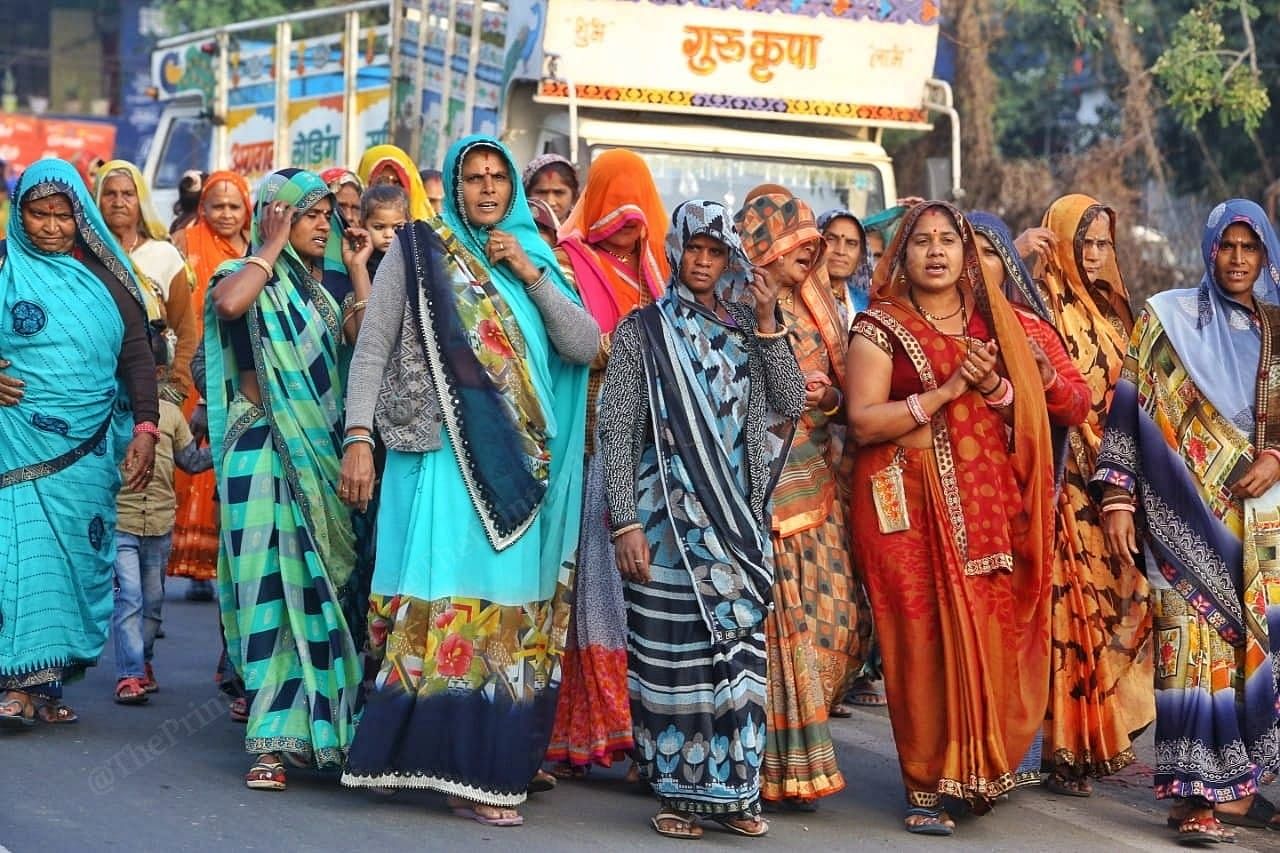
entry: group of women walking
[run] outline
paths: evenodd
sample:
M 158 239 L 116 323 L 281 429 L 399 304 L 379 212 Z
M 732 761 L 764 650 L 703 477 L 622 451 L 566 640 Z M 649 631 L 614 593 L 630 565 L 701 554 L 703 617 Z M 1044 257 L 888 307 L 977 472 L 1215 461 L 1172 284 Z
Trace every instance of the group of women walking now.
M 572 163 L 550 154 L 521 167 L 498 140 L 477 135 L 455 143 L 443 164 L 437 207 L 411 159 L 391 145 L 369 150 L 356 172 L 276 171 L 255 192 L 231 172 L 208 175 L 194 220 L 169 240 L 151 216 L 143 177 L 127 162 L 106 163 L 92 196 L 66 164 L 44 160 L 19 182 L 0 281 L 0 534 L 0 590 L 0 723 L 14 728 L 65 717 L 60 687 L 99 655 L 109 608 L 114 492 L 146 483 L 159 394 L 207 427 L 215 472 L 181 480 L 171 573 L 216 582 L 226 648 L 221 672 L 247 730 L 248 788 L 284 790 L 287 766 L 338 770 L 349 787 L 438 790 L 455 814 L 493 826 L 519 825 L 526 795 L 622 759 L 660 801 L 651 826 L 665 837 L 700 838 L 705 820 L 747 837 L 768 833 L 763 806 L 809 811 L 853 781 L 839 768 L 829 720 L 850 714 L 846 701 L 888 702 L 913 834 L 952 835 L 956 807 L 981 813 L 1025 781 L 1074 797 L 1134 761 L 1133 738 L 1156 721 L 1157 789 L 1183 842 L 1229 841 L 1227 823 L 1280 828 L 1260 788 L 1280 771 L 1279 570 L 1274 565 L 1280 450 L 1272 334 L 1280 325 L 1280 243 L 1256 205 L 1233 199 L 1209 215 L 1200 288 L 1159 294 L 1135 318 L 1115 256 L 1116 212 L 1086 195 L 1065 196 L 1017 240 L 998 217 L 937 202 L 913 202 L 873 229 L 848 209 L 816 213 L 784 186 L 757 186 L 738 210 L 695 199 L 667 212 L 642 157 L 621 149 L 599 155 L 581 187 Z M 873 266 L 869 238 L 889 228 L 890 241 Z M 155 348 L 170 348 L 172 368 L 155 380 Z

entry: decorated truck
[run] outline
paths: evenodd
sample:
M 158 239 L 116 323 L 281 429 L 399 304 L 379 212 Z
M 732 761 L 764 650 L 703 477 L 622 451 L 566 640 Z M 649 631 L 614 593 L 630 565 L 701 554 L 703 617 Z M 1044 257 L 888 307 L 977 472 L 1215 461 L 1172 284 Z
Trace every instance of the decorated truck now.
M 697 196 L 738 204 L 753 185 L 772 181 L 792 188 L 820 209 L 839 205 L 870 214 L 896 201 L 892 163 L 881 142 L 886 129 L 928 130 L 936 113 L 945 114 L 954 140 L 948 188 L 959 194 L 959 126 L 947 84 L 932 78 L 939 31 L 936 0 L 369 0 L 191 33 L 162 41 L 152 60 L 156 92 L 166 105 L 144 167 L 162 207 L 173 199 L 184 170 L 232 168 L 255 180 L 275 168 L 353 166 L 367 147 L 389 140 L 405 148 L 423 168 L 438 167 L 450 142 L 473 131 L 496 134 L 509 144 L 521 162 L 547 151 L 564 154 L 584 168 L 603 149 L 627 146 L 647 159 L 666 203 Z

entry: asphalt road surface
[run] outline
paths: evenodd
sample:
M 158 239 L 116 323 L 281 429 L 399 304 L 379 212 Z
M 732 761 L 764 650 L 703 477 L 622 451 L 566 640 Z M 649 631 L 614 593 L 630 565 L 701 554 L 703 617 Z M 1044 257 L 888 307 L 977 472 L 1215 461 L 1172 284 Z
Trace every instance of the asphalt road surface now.
M 451 816 L 439 795 L 414 791 L 387 798 L 341 787 L 336 775 L 289 770 L 289 789 L 282 793 L 249 791 L 241 782 L 250 758 L 243 751 L 243 727 L 231 722 L 211 679 L 218 651 L 216 604 L 183 601 L 184 580 L 170 581 L 165 613 L 167 637 L 158 641 L 155 668 L 161 688 L 146 706 L 126 707 L 113 704 L 114 671 L 109 643 L 100 665 L 67 690 L 66 699 L 82 717 L 74 726 L 40 725 L 26 732 L 0 734 L 0 852 L 124 851 L 231 850 L 277 851 L 354 850 L 403 851 L 485 849 L 616 851 L 665 848 L 688 844 L 659 838 L 648 825 L 655 801 L 624 784 L 621 767 L 594 771 L 586 781 L 563 782 L 552 792 L 534 795 L 524 808 L 523 828 L 492 829 Z M 984 818 L 960 817 L 956 835 L 949 840 L 914 837 L 902 831 L 903 797 L 886 712 L 860 709 L 852 719 L 831 722 L 848 788 L 822 801 L 817 814 L 771 814 L 772 831 L 764 840 L 742 838 L 707 827 L 699 847 L 706 850 L 816 850 L 1077 851 L 1178 850 L 1150 790 L 1150 738 L 1140 744 L 1140 763 L 1097 785 L 1092 799 L 1060 797 L 1039 789 L 1019 791 Z M 1222 851 L 1280 851 L 1280 834 L 1241 829 L 1239 843 Z

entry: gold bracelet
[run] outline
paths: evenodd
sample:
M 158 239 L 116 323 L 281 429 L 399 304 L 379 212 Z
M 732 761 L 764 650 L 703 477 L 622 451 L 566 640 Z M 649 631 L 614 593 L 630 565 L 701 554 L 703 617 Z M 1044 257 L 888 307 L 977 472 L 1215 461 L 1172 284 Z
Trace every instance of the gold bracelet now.
M 251 255 L 245 258 L 245 262 L 255 266 L 265 273 L 269 281 L 274 277 L 274 271 L 272 266 L 264 259 L 255 255 Z
M 757 337 L 764 340 L 773 340 L 785 337 L 788 333 L 788 328 L 784 325 L 780 325 L 777 331 L 773 333 L 765 333 L 760 331 L 757 326 L 756 333 Z
M 615 541 L 622 536 L 630 532 L 638 530 L 643 530 L 643 524 L 638 522 L 629 524 L 611 533 L 611 541 Z
M 843 395 L 837 388 L 837 401 L 830 410 L 822 410 L 822 412 L 825 416 L 830 417 L 834 416 L 840 409 L 844 401 Z

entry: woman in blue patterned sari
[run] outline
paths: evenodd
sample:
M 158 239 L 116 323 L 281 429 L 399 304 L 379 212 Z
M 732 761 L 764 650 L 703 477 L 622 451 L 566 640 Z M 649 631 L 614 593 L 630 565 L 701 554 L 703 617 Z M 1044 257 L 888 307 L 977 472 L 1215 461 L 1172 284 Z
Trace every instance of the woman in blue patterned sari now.
M 1156 797 L 1173 800 L 1168 819 L 1184 844 L 1235 840 L 1223 823 L 1280 830 L 1280 815 L 1259 789 L 1280 770 L 1280 563 L 1276 558 L 1280 526 L 1280 243 L 1261 208 L 1249 200 L 1231 199 L 1210 212 L 1201 246 L 1206 271 L 1198 288 L 1166 291 L 1150 298 L 1136 324 L 1107 421 L 1092 487 L 1100 495 L 1107 546 L 1132 571 L 1140 545 L 1145 549 L 1154 605 L 1156 701 Z
M 205 306 L 208 419 L 220 500 L 219 597 L 228 656 L 247 686 L 249 709 L 244 749 L 256 758 L 244 780 L 251 790 L 284 790 L 286 782 L 282 761 L 324 769 L 340 768 L 353 735 L 360 677 L 358 654 L 341 607 L 340 591 L 352 575 L 356 559 L 351 515 L 338 494 L 347 363 L 369 287 L 365 264 L 373 244 L 359 228 L 344 232 L 331 190 L 314 173 L 286 168 L 267 177 L 259 188 L 251 232 L 252 256 L 224 263 L 213 276 Z
M 424 788 L 445 793 L 454 814 L 496 827 L 523 823 L 517 811 L 550 743 L 569 617 L 581 511 L 587 367 L 599 351 L 600 331 L 563 277 L 554 255 L 538 233 L 509 150 L 490 137 L 459 140 L 446 156 L 444 207 L 430 224 L 419 220 L 401 229 L 378 270 L 378 279 L 352 367 L 343 476 L 354 490 L 348 499 L 360 506 L 373 494 L 372 431 L 375 421 L 389 452 L 381 487 L 376 564 L 371 595 L 370 643 L 384 657 L 342 780 L 353 787 Z
M 48 723 L 74 722 L 77 716 L 61 702 L 61 686 L 97 661 L 111 617 L 116 507 L 122 458 L 128 487 L 137 490 L 149 482 L 159 419 L 154 359 L 148 342 L 147 309 L 158 317 L 158 305 L 146 303 L 133 270 L 73 167 L 59 160 L 41 160 L 27 169 L 17 187 L 18 212 L 9 221 L 6 241 L 0 244 L 0 377 L 0 692 L 0 728 L 28 728 L 38 717 Z
M 760 815 L 760 767 L 766 745 L 766 686 L 765 611 L 772 606 L 773 564 L 768 504 L 805 403 L 805 383 L 777 311 L 778 285 L 752 270 L 727 210 L 716 202 L 690 201 L 676 209 L 666 248 L 673 278 L 663 299 L 626 317 L 617 327 L 599 405 L 599 451 L 605 461 L 607 498 L 618 569 L 627 582 L 629 685 L 637 763 L 661 804 L 651 823 L 659 834 L 680 839 L 701 837 L 697 819 L 704 816 L 743 836 L 763 836 L 769 825 Z

